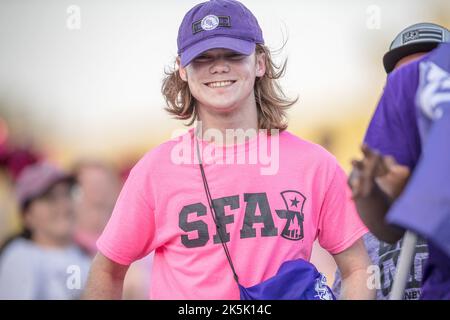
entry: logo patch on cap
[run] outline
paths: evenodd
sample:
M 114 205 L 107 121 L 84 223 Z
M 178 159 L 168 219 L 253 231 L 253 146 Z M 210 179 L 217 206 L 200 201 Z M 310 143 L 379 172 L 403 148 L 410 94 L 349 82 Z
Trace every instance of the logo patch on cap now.
M 202 29 L 206 31 L 213 30 L 219 25 L 219 19 L 217 16 L 213 15 L 208 15 L 201 20 L 201 25 Z
M 411 30 L 413 31 L 409 31 L 403 34 L 403 43 L 408 43 L 406 42 L 412 41 L 419 38 L 419 31 L 417 30 Z
M 209 16 L 206 16 L 202 19 L 197 21 L 192 24 L 192 28 L 193 34 L 195 34 L 204 31 L 210 31 L 215 29 L 218 27 L 231 27 L 231 23 L 230 18 L 229 16 L 225 16 L 207 15 Z
M 434 28 L 425 28 L 421 29 L 411 30 L 407 32 L 405 32 L 402 36 L 403 45 L 411 41 L 418 40 L 436 42 L 442 42 L 443 40 L 443 35 L 442 31 Z

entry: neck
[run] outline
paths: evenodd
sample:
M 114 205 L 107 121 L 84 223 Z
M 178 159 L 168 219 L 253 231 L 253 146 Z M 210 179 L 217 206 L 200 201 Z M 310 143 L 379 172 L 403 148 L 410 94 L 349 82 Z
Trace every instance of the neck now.
M 70 244 L 70 240 L 68 239 L 52 239 L 48 237 L 41 233 L 37 232 L 37 233 L 33 234 L 32 239 L 33 242 L 37 245 L 41 247 L 56 249 L 61 249 L 66 247 Z
M 199 106 L 198 111 L 199 120 L 201 121 L 201 125 L 197 124 L 196 131 L 202 131 L 203 140 L 210 141 L 214 139 L 207 134 L 207 130 L 212 129 L 220 131 L 222 137 L 226 137 L 226 130 L 234 130 L 241 129 L 245 131 L 249 129 L 256 134 L 258 129 L 258 117 L 256 103 L 253 96 L 252 101 L 246 105 L 240 106 L 228 112 L 218 112 L 202 106 Z M 215 144 L 221 144 L 220 141 L 214 141 Z M 223 140 L 224 144 L 230 143 L 224 140 Z

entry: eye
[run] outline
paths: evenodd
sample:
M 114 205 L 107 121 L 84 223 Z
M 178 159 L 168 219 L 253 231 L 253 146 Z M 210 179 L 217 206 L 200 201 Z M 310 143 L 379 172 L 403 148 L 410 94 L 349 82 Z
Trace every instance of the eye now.
M 242 54 L 238 53 L 233 53 L 227 56 L 227 57 L 232 60 L 240 60 L 245 58 L 246 56 Z
M 201 55 L 197 57 L 193 60 L 193 62 L 198 63 L 202 63 L 211 61 L 211 57 L 205 55 Z

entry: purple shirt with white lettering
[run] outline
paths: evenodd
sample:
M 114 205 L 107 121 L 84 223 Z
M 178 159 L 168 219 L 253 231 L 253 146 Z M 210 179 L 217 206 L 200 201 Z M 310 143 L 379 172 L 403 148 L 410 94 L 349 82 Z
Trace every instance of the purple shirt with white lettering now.
M 399 163 L 406 165 L 412 169 L 416 168 L 403 194 L 393 206 L 386 218 L 389 222 L 414 231 L 429 241 L 429 260 L 423 278 L 422 299 L 450 299 L 450 219 L 449 215 L 450 199 L 450 145 L 450 108 L 440 110 L 439 117 L 426 116 L 438 112 L 430 105 L 430 101 L 441 101 L 445 94 L 442 89 L 446 85 L 441 85 L 441 89 L 420 100 L 425 92 L 430 91 L 430 87 L 426 87 L 424 69 L 431 62 L 437 63 L 450 73 L 450 43 L 441 46 L 430 54 L 402 67 L 390 74 L 383 96 L 366 133 L 365 142 L 382 153 L 394 156 Z M 437 74 L 445 81 L 445 72 Z M 424 156 L 420 157 L 422 150 L 424 144 Z M 430 79 L 437 79 L 434 74 Z

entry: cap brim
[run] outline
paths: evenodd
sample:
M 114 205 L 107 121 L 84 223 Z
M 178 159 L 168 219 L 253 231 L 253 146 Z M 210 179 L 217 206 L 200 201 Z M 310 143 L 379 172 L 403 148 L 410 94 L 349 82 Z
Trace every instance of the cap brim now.
M 388 52 L 384 55 L 383 60 L 384 67 L 387 73 L 390 73 L 394 68 L 398 61 L 407 56 L 413 54 L 421 52 L 428 52 L 432 50 L 438 46 L 442 42 L 422 42 L 418 43 L 413 43 L 396 48 Z
M 217 36 L 219 37 L 208 38 L 193 45 L 181 53 L 181 66 L 185 67 L 195 58 L 204 52 L 213 49 L 217 49 L 219 48 L 232 50 L 239 53 L 246 55 L 251 55 L 255 50 L 256 46 L 255 42 L 252 42 L 240 39 L 229 37 L 221 36 L 223 37 Z

